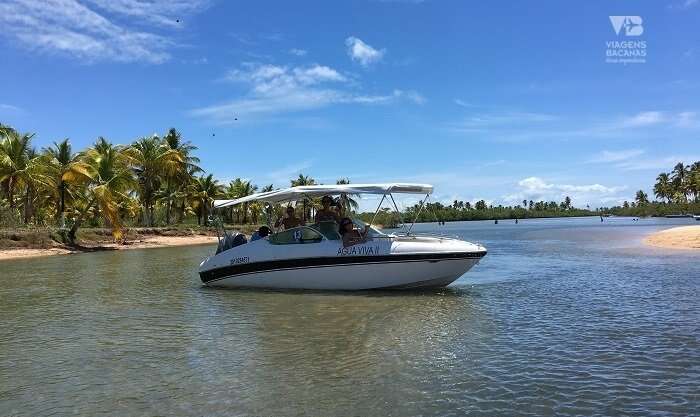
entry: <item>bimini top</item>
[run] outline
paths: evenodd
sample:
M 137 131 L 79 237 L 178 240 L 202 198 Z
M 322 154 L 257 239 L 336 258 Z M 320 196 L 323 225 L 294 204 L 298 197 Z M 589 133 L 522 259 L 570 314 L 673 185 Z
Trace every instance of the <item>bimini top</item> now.
M 241 198 L 229 200 L 214 200 L 214 209 L 232 206 L 253 201 L 259 201 L 271 203 L 275 203 L 287 201 L 292 201 L 306 197 L 317 197 L 325 195 L 344 194 L 381 194 L 397 193 L 420 194 L 431 194 L 434 186 L 426 184 L 390 183 L 386 184 L 352 184 L 330 185 L 320 185 L 298 186 L 289 188 L 254 194 Z

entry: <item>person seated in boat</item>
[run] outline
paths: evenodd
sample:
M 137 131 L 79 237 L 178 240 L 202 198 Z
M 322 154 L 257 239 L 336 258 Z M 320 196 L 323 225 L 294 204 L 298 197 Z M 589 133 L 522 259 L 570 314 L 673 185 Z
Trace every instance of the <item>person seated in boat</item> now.
M 268 226 L 267 226 L 262 225 L 257 231 L 252 234 L 250 242 L 265 238 L 270 235 L 270 230 Z
M 343 246 L 347 247 L 366 242 L 366 241 L 370 240 L 369 233 L 368 235 L 370 226 L 366 225 L 363 232 L 357 229 L 355 229 L 354 224 L 350 218 L 345 217 L 340 220 L 339 230 L 339 234 L 342 236 Z
M 322 205 L 321 209 L 317 211 L 315 218 L 315 223 L 320 223 L 326 221 L 332 221 L 339 222 L 340 216 L 336 208 L 332 207 L 333 203 L 333 198 L 326 195 L 321 200 Z
M 297 217 L 296 217 L 294 208 L 292 206 L 288 206 L 286 210 L 287 217 L 277 220 L 274 225 L 276 227 L 283 226 L 285 230 L 289 229 L 303 225 L 303 221 Z

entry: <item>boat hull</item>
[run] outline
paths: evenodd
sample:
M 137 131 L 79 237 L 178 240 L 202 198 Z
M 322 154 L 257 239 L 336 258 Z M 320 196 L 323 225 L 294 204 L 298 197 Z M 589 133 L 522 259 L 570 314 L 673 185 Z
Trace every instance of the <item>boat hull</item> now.
M 247 269 L 233 268 L 227 272 L 226 268 L 201 274 L 204 284 L 210 286 L 236 288 L 268 288 L 291 289 L 327 290 L 409 289 L 443 287 L 453 282 L 469 270 L 484 256 L 485 252 L 430 255 L 424 254 L 399 256 L 371 257 L 343 258 L 342 264 L 332 257 L 327 261 L 322 258 L 288 261 L 283 264 L 275 264 L 256 266 Z

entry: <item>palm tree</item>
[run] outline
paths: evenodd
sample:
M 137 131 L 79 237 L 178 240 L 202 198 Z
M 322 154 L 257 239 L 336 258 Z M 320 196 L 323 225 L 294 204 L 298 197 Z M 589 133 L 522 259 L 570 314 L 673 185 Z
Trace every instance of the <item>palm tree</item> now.
M 663 199 L 669 200 L 672 195 L 672 185 L 668 173 L 662 173 L 658 175 L 653 191 L 656 197 Z
M 357 210 L 359 207 L 359 203 L 354 199 L 346 194 L 341 195 L 341 202 L 344 213 L 347 215 L 353 210 Z M 349 178 L 345 177 L 336 181 L 336 185 L 346 185 L 351 183 Z
M 254 224 L 258 224 L 258 220 L 260 215 L 263 211 L 263 206 L 260 202 L 256 201 L 257 202 L 251 202 L 249 205 L 249 209 L 251 217 L 251 223 Z
M 44 148 L 44 154 L 47 160 L 46 167 L 49 175 L 53 180 L 58 196 L 58 201 L 56 213 L 61 227 L 65 227 L 65 223 L 66 195 L 68 191 L 68 183 L 62 178 L 66 173 L 70 171 L 72 165 L 78 162 L 78 155 L 72 152 L 72 148 L 68 138 L 58 143 L 54 142 L 52 147 Z
M 191 195 L 197 207 L 198 224 L 201 225 L 204 218 L 204 224 L 208 224 L 208 217 L 214 200 L 223 194 L 222 186 L 214 179 L 212 174 L 195 178 L 195 180 L 191 185 Z
M 688 186 L 689 168 L 686 168 L 682 162 L 680 162 L 672 169 L 672 178 L 673 194 L 679 197 L 683 202 L 687 201 L 688 191 Z
M 292 188 L 296 186 L 315 185 L 316 184 L 314 179 L 309 176 L 304 176 L 303 174 L 299 174 L 298 178 L 295 180 L 290 180 Z M 303 200 L 303 221 L 306 222 L 311 216 L 310 210 L 307 207 L 307 201 L 305 197 Z
M 638 206 L 644 205 L 650 202 L 648 200 L 648 195 L 643 190 L 639 190 L 638 192 L 637 190 L 635 197 L 635 202 L 636 200 Z
M 252 184 L 251 181 L 246 180 L 242 180 L 239 178 L 234 179 L 236 180 L 231 181 L 228 188 L 226 193 L 229 198 L 235 199 L 245 197 L 254 194 L 257 190 L 258 187 Z M 240 222 L 240 215 L 242 211 L 243 217 L 242 222 L 245 224 L 247 221 L 247 216 L 249 205 L 249 203 L 244 203 L 241 208 L 238 212 L 238 219 Z
M 156 194 L 160 187 L 163 179 L 169 176 L 173 176 L 185 162 L 179 151 L 171 148 L 161 140 L 157 135 L 141 138 L 123 152 L 129 159 L 138 179 L 139 196 L 143 206 L 143 225 L 148 226 L 154 226 L 154 207 Z
M 85 203 L 79 211 L 67 236 L 68 240 L 71 244 L 75 243 L 76 234 L 83 221 L 93 208 L 97 207 L 104 220 L 110 225 L 115 240 L 120 240 L 122 236 L 122 227 L 119 212 L 119 200 L 129 200 L 128 193 L 136 184 L 130 164 L 131 157 L 126 154 L 124 148 L 113 145 L 101 136 L 93 146 L 79 156 L 79 161 L 71 165 L 68 171 L 61 178 L 69 184 L 79 184 L 85 186 Z
M 690 165 L 689 170 L 689 187 L 691 191 L 694 196 L 694 202 L 700 202 L 700 160 Z
M 181 211 L 178 221 L 181 221 L 184 210 L 184 197 L 186 188 L 193 182 L 194 175 L 204 171 L 199 167 L 200 159 L 191 154 L 198 148 L 187 141 L 183 140 L 180 133 L 172 127 L 164 137 L 164 141 L 168 148 L 179 152 L 183 162 L 174 174 L 166 176 L 166 184 L 165 189 L 161 191 L 161 199 L 166 201 L 166 223 L 170 225 L 172 207 L 178 200 L 182 200 Z
M 2 184 L 9 202 L 10 208 L 15 208 L 15 191 L 30 181 L 30 177 L 32 166 L 32 158 L 30 158 L 31 149 L 31 140 L 35 134 L 26 133 L 21 134 L 12 128 L 7 126 L 2 126 L 0 133 L 2 139 L 0 142 L 0 184 Z

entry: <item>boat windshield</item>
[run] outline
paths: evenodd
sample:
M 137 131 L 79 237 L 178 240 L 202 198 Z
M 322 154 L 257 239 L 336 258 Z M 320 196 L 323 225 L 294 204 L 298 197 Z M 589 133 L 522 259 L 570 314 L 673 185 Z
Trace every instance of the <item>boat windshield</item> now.
M 296 244 L 317 243 L 321 241 L 323 237 L 318 231 L 313 228 L 305 226 L 301 226 L 279 232 L 272 235 L 268 239 L 271 244 L 278 245 Z
M 309 226 L 316 230 L 329 240 L 342 240 L 338 230 L 339 228 L 338 224 L 334 221 L 323 221 Z M 374 227 L 370 227 L 369 237 L 386 237 L 387 235 Z M 364 230 L 366 223 L 357 218 L 351 218 L 357 229 Z
M 340 240 L 341 237 L 338 231 L 338 224 L 334 221 L 325 221 L 314 224 L 311 227 L 318 231 L 329 240 Z
M 387 237 L 390 236 L 384 233 L 380 230 L 375 228 L 374 226 L 370 226 L 369 232 L 369 236 L 374 237 Z M 358 218 L 352 218 L 353 223 L 361 230 L 364 230 L 365 226 L 369 224 L 367 223 Z

